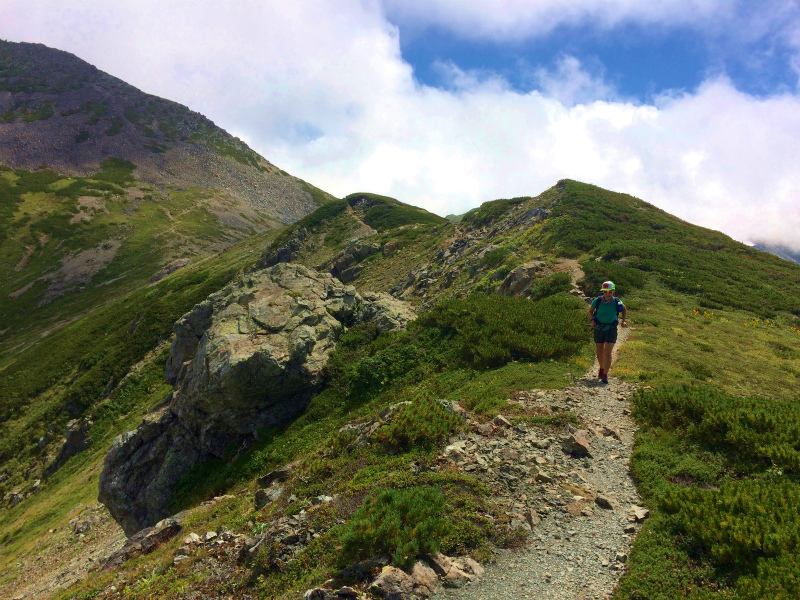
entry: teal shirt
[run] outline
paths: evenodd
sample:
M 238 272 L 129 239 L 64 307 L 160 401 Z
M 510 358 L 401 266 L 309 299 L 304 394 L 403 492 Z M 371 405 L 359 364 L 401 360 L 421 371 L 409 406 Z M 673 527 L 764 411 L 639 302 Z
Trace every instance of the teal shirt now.
M 607 303 L 602 300 L 602 298 L 595 298 L 592 302 L 591 306 L 596 309 L 595 318 L 602 324 L 611 324 L 618 320 L 618 313 L 622 312 L 623 306 L 621 301 L 614 296 L 611 301 Z

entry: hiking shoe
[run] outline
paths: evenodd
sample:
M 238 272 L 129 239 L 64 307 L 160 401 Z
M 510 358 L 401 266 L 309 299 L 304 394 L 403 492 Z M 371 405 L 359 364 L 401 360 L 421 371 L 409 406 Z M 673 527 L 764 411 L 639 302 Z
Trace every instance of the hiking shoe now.
M 610 383 L 608 381 L 608 378 L 606 374 L 603 374 L 603 376 L 601 378 L 602 383 L 606 384 Z

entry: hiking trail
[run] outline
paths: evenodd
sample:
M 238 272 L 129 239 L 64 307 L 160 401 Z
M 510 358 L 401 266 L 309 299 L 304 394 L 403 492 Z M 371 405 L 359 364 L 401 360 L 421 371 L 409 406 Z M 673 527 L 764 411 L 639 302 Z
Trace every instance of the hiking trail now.
M 507 511 L 513 527 L 530 528 L 529 543 L 521 548 L 501 552 L 494 563 L 485 565 L 486 571 L 482 580 L 459 589 L 443 589 L 433 599 L 485 600 L 508 599 L 598 600 L 609 598 L 623 573 L 632 542 L 646 516 L 628 469 L 635 427 L 629 416 L 629 399 L 637 387 L 612 377 L 606 386 L 597 379 L 598 366 L 596 360 L 594 367 L 566 390 L 533 390 L 514 393 L 513 400 L 529 408 L 574 411 L 582 422 L 581 431 L 569 425 L 554 434 L 531 428 L 497 428 L 491 434 L 471 433 L 463 441 L 464 458 L 457 463 L 462 470 L 469 471 L 498 491 L 494 501 Z M 630 328 L 620 328 L 612 359 L 616 361 L 619 348 L 627 339 Z M 587 448 L 589 456 L 578 457 Z

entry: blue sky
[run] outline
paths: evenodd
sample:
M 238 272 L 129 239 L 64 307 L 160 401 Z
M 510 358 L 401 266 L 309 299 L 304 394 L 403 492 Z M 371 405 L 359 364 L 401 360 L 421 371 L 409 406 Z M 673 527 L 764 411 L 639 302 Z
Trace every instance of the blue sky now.
M 609 31 L 599 32 L 586 24 L 579 26 L 563 26 L 544 36 L 522 40 L 472 40 L 461 37 L 435 25 L 422 31 L 406 31 L 400 26 L 400 45 L 403 58 L 413 67 L 415 75 L 421 83 L 436 87 L 446 86 L 436 65 L 442 62 L 455 64 L 465 70 L 477 70 L 502 74 L 516 90 L 524 92 L 536 88 L 536 81 L 530 77 L 530 71 L 538 68 L 553 69 L 564 55 L 577 57 L 594 76 L 602 77 L 612 84 L 621 97 L 645 103 L 667 90 L 693 91 L 710 76 L 726 75 L 737 89 L 756 96 L 765 96 L 797 87 L 798 75 L 790 64 L 795 52 L 785 44 L 769 38 L 762 38 L 744 46 L 733 46 L 729 40 L 709 39 L 697 30 L 684 27 L 656 29 L 627 24 Z
M 722 231 L 742 241 L 780 243 L 800 251 L 800 0 L 522 0 L 239 0 L 227 4 L 212 0 L 4 0 L 0 5 L 0 37 L 13 41 L 39 42 L 70 52 L 145 91 L 186 104 L 244 140 L 273 163 L 339 196 L 361 190 L 390 195 L 441 214 L 462 213 L 488 199 L 538 194 L 565 177 L 638 196 L 686 220 Z

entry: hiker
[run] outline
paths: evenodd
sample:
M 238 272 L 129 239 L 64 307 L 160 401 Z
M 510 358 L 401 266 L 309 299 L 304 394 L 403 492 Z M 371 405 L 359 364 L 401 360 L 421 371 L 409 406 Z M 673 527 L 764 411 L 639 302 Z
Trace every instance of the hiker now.
M 601 287 L 601 295 L 592 300 L 589 312 L 594 333 L 593 334 L 596 345 L 596 351 L 599 368 L 598 376 L 604 383 L 608 384 L 608 376 L 611 365 L 613 347 L 617 340 L 617 326 L 619 322 L 619 314 L 622 314 L 622 328 L 627 326 L 626 318 L 627 310 L 622 301 L 615 297 L 615 283 L 606 280 Z

